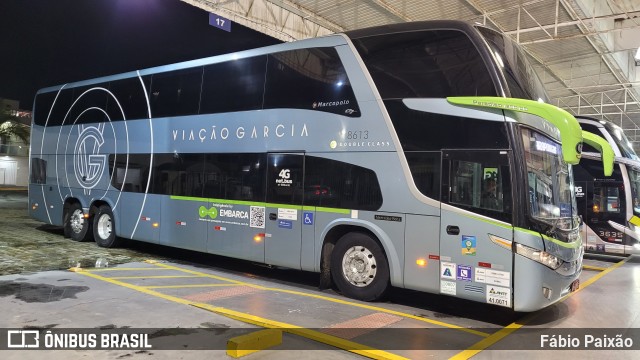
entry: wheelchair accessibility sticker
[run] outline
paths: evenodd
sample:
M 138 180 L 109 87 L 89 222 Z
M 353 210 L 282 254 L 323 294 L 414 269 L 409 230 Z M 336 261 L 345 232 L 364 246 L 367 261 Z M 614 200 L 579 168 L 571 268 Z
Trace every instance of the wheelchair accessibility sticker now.
M 304 225 L 313 225 L 314 223 L 314 219 L 313 215 L 315 215 L 311 212 L 304 212 L 303 215 L 303 221 Z

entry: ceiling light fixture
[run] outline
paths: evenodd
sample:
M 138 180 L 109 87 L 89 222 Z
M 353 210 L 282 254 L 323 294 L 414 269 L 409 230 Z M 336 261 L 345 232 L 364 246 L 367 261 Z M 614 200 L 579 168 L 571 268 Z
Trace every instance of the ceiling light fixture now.
M 640 46 L 636 52 L 634 59 L 635 59 L 635 64 L 636 66 L 640 66 Z

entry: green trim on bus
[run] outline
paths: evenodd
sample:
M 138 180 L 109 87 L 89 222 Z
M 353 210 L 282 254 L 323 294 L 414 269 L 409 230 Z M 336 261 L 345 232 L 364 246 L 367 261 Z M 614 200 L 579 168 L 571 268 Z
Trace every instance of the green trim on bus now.
M 532 114 L 543 118 L 547 120 L 557 127 L 560 132 L 562 145 L 562 150 L 564 161 L 569 164 L 578 164 L 581 156 L 582 130 L 579 123 L 571 114 L 564 110 L 552 105 L 531 100 L 510 98 L 494 97 L 447 97 L 448 102 L 454 104 L 481 107 L 492 108 L 522 112 Z
M 330 208 L 326 207 L 304 206 L 284 204 L 257 202 L 234 200 L 222 199 L 206 198 L 182 196 L 170 196 L 170 199 L 175 200 L 189 201 L 212 202 L 223 204 L 225 204 L 255 206 L 262 206 L 276 208 L 283 208 L 299 210 L 304 210 L 321 212 L 345 214 L 350 215 L 352 210 L 348 209 Z
M 564 242 L 560 240 L 553 238 L 550 237 L 543 234 L 542 235 L 543 239 L 550 241 L 560 246 L 567 248 L 571 248 L 573 249 L 578 248 L 581 246 L 582 242 L 578 240 L 570 243 Z
M 608 141 L 601 137 L 597 135 L 583 130 L 582 135 L 585 143 L 591 146 L 600 151 L 602 159 L 604 174 L 607 177 L 611 176 L 613 172 L 614 160 L 614 152 L 611 146 Z
M 517 227 L 515 227 L 514 230 L 517 231 L 525 233 L 536 236 L 540 236 L 541 234 L 538 232 L 537 232 L 523 228 Z
M 484 222 L 507 229 L 512 229 L 512 225 L 508 224 L 501 223 L 496 221 L 493 221 L 489 219 L 479 217 L 467 214 L 464 214 L 464 216 L 471 218 L 475 220 L 483 221 Z
M 567 248 L 577 248 L 581 245 L 581 241 L 576 241 L 569 243 L 564 242 L 562 241 L 534 231 L 522 228 L 517 227 L 513 230 L 529 234 L 536 236 L 542 236 L 543 239 L 550 241 L 560 246 Z

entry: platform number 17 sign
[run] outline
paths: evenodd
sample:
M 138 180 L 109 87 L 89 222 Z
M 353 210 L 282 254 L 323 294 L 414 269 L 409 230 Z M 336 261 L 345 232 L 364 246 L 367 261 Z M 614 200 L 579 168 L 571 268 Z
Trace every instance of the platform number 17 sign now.
M 209 24 L 220 29 L 227 31 L 227 32 L 231 32 L 231 22 L 230 20 L 216 14 L 210 12 L 209 17 Z

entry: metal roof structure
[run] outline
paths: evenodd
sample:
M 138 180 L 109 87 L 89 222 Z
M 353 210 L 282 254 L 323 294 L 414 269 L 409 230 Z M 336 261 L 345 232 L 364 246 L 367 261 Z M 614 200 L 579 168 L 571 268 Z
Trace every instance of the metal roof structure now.
M 640 61 L 634 58 L 640 46 L 640 0 L 412 0 L 181 0 L 188 3 L 284 41 L 289 41 L 384 24 L 422 20 L 453 19 L 482 23 L 508 34 L 526 50 L 551 99 L 552 103 L 576 115 L 585 115 L 612 122 L 622 127 L 636 149 L 640 149 Z

